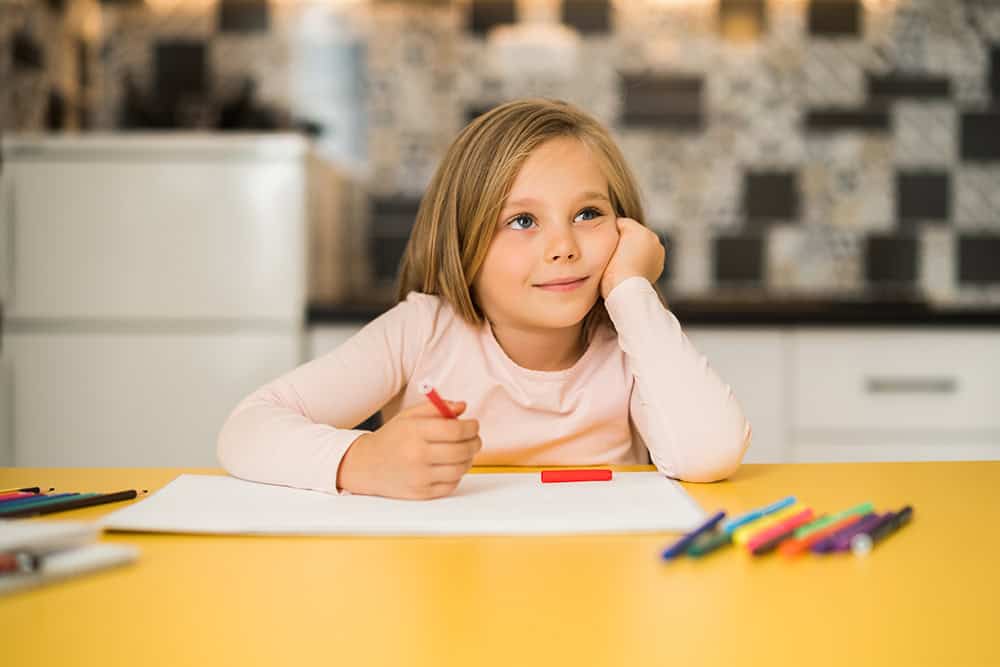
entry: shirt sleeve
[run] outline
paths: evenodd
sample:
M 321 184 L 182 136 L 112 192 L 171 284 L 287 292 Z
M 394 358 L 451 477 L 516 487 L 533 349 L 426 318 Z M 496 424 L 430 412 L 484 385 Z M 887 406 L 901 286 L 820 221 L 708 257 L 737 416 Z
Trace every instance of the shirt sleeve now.
M 618 341 L 626 356 L 626 362 L 635 382 L 630 403 L 630 415 L 635 426 L 649 450 L 653 464 L 667 476 L 693 482 L 711 482 L 729 477 L 738 467 L 751 439 L 751 427 L 731 389 L 713 370 L 704 356 L 697 351 L 683 332 L 677 319 L 662 303 L 650 282 L 643 277 L 632 277 L 623 281 L 608 293 L 605 305 L 618 333 Z
M 408 381 L 429 336 L 439 304 L 437 297 L 411 292 L 408 298 L 366 325 L 359 332 L 325 355 L 302 365 L 258 389 L 239 403 L 224 422 L 217 440 L 217 455 L 220 463 L 231 475 L 248 480 L 337 493 L 336 482 L 340 463 L 351 444 L 366 431 L 351 428 L 379 410 L 400 391 Z

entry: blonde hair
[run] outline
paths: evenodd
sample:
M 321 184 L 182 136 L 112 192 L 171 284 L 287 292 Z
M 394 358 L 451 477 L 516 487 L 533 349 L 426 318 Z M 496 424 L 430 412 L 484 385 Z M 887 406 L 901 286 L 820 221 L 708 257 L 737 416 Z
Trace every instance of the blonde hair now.
M 460 132 L 447 151 L 423 197 L 402 259 L 397 297 L 401 301 L 412 291 L 439 295 L 468 323 L 480 325 L 485 317 L 474 300 L 471 286 L 485 259 L 503 203 L 509 194 L 516 176 L 528 156 L 543 143 L 553 138 L 574 137 L 582 141 L 597 159 L 608 182 L 609 197 L 616 216 L 632 218 L 644 225 L 640 194 L 634 177 L 621 152 L 605 128 L 587 113 L 568 103 L 549 99 L 527 99 L 505 103 L 476 118 Z M 600 297 L 585 319 L 584 336 L 588 342 L 598 324 L 611 323 Z

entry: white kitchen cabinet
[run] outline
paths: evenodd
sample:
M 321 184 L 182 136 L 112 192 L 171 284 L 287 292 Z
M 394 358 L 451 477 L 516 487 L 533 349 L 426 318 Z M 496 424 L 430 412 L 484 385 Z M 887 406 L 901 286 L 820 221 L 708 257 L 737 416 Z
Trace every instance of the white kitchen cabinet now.
M 61 466 L 215 466 L 215 436 L 229 411 L 248 393 L 301 363 L 306 295 L 307 141 L 297 134 L 154 134 L 5 136 L 2 143 L 4 168 L 0 176 L 0 295 L 3 299 L 2 350 L 10 371 L 10 413 L 4 424 L 14 465 Z
M 686 327 L 685 331 L 692 343 L 708 360 L 710 365 L 731 388 L 744 410 L 753 430 L 752 442 L 743 461 L 752 463 L 767 462 L 780 462 L 788 460 L 787 419 L 786 401 L 788 369 L 787 358 L 788 333 L 780 329 L 732 329 L 701 327 Z
M 300 363 L 300 333 L 229 332 L 116 334 L 75 332 L 69 333 L 6 333 L 4 350 L 13 371 L 12 424 L 15 466 L 218 466 L 215 456 L 216 437 L 227 415 L 245 395 Z
M 868 328 L 843 330 L 800 329 L 792 338 L 791 419 L 792 459 L 798 461 L 842 461 L 1000 459 L 1000 336 L 995 330 L 932 330 Z

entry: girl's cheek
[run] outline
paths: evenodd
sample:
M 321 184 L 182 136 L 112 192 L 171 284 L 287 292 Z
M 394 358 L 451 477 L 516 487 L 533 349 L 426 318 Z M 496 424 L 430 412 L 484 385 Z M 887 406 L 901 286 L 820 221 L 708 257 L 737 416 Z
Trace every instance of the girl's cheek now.
M 523 248 L 525 244 L 524 236 L 516 233 L 508 233 L 500 232 L 493 240 L 489 252 L 503 258 L 509 258 L 512 253 L 516 253 L 523 252 Z
M 610 259 L 617 245 L 619 237 L 617 228 L 613 220 L 608 224 L 602 226 L 600 240 L 602 246 L 602 250 L 606 260 Z
M 603 256 L 603 265 L 606 267 L 611 260 L 614 254 L 616 247 L 616 239 L 612 239 L 612 241 L 605 246 Z

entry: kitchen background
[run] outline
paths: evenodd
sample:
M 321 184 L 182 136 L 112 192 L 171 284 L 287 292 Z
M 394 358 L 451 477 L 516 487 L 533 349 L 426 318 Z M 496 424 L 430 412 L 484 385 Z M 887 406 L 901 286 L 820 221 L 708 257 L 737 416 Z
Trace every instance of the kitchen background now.
M 693 338 L 740 394 L 755 424 L 757 460 L 1000 457 L 1000 402 L 995 398 L 1000 317 L 1000 0 L 421 0 L 0 0 L 0 125 L 7 137 L 91 137 L 127 141 L 204 138 L 299 137 L 307 148 L 307 289 L 301 299 L 308 357 L 329 349 L 392 304 L 394 274 L 420 197 L 448 143 L 466 122 L 491 106 L 516 97 L 550 96 L 578 103 L 610 127 L 641 182 L 648 219 L 669 247 L 662 287 Z M 15 369 L 10 412 L 14 461 L 42 460 L 16 454 L 30 437 Z M 7 165 L 32 151 L 9 143 Z M 292 363 L 279 354 L 269 373 Z M 192 143 L 192 151 L 223 150 Z
M 322 154 L 349 167 L 371 202 L 346 223 L 368 238 L 365 253 L 348 252 L 339 262 L 355 293 L 391 281 L 419 198 L 447 144 L 465 122 L 496 103 L 519 96 L 546 95 L 578 103 L 612 127 L 643 185 L 650 225 L 661 231 L 673 250 L 665 287 L 676 295 L 748 287 L 783 293 L 926 296 L 938 302 L 1000 301 L 1000 67 L 1000 4 L 994 0 L 644 0 L 341 2 L 274 0 L 148 0 L 7 2 L 2 6 L 0 76 L 5 81 L 0 106 L 5 128 L 21 130 L 296 129 L 315 137 Z M 520 20 L 522 34 L 503 29 Z

